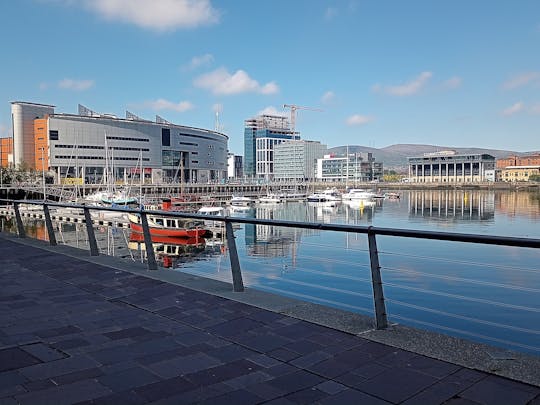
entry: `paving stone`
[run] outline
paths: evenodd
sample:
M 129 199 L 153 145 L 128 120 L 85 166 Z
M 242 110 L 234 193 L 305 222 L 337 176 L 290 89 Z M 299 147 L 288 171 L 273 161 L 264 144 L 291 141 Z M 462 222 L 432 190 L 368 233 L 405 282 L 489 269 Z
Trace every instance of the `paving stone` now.
M 257 371 L 247 374 L 224 381 L 224 383 L 236 389 L 244 388 L 263 382 L 270 380 L 273 377 L 261 371 Z
M 73 325 L 69 325 L 63 327 L 48 329 L 37 331 L 34 333 L 38 336 L 42 338 L 48 338 L 71 334 L 80 332 L 82 330 L 77 327 Z
M 0 350 L 0 372 L 17 369 L 24 367 L 41 363 L 41 361 L 35 357 L 20 348 L 14 347 Z
M 346 404 L 363 405 L 390 405 L 391 403 L 374 397 L 362 392 L 355 390 L 351 389 L 347 389 L 335 395 L 330 396 L 319 401 L 318 404 L 323 405 L 342 405 Z
M 301 355 L 296 352 L 288 350 L 282 347 L 277 349 L 270 352 L 268 352 L 268 355 L 282 361 L 287 362 L 295 359 L 299 357 Z
M 331 381 L 326 381 L 316 386 L 317 389 L 331 395 L 334 395 L 346 389 L 347 389 L 347 387 L 334 381 L 329 380 Z
M 303 370 L 300 370 L 293 373 L 277 377 L 267 382 L 273 386 L 286 392 L 291 393 L 303 389 L 315 386 L 323 382 L 322 378 L 313 374 Z
M 66 405 L 84 401 L 100 397 L 112 393 L 109 388 L 105 387 L 94 380 L 83 380 L 71 384 L 59 386 L 44 390 L 18 395 L 14 396 L 20 405 L 33 405 L 37 404 L 44 405 Z
M 78 357 L 73 357 L 35 365 L 23 368 L 20 369 L 20 373 L 32 380 L 37 380 L 50 378 L 73 372 L 96 367 L 101 364 L 85 356 L 76 356 Z
M 300 368 L 306 368 L 310 366 L 320 362 L 328 359 L 332 357 L 331 355 L 321 351 L 317 351 L 295 359 L 290 362 L 293 365 Z
M 69 349 L 76 348 L 89 345 L 91 343 L 90 342 L 82 338 L 73 338 L 52 343 L 52 346 L 56 348 L 56 349 L 63 350 Z
M 16 385 L 24 384 L 29 380 L 23 376 L 16 370 L 12 370 L 10 371 L 5 371 L 0 373 L 0 390 Z
M 433 377 L 410 370 L 398 368 L 396 369 L 389 369 L 366 381 L 356 385 L 356 388 L 371 395 L 373 395 L 388 401 L 396 403 L 403 401 L 435 383 L 437 379 Z
M 91 400 L 88 405 L 142 405 L 147 403 L 147 401 L 136 393 L 132 391 L 125 391 L 116 393 L 104 396 Z
M 324 398 L 328 397 L 328 394 L 313 387 L 312 388 L 304 389 L 285 396 L 284 398 L 291 401 L 296 404 L 311 404 L 316 403 L 320 400 Z
M 135 388 L 135 392 L 140 396 L 151 402 L 170 397 L 180 393 L 190 391 L 196 388 L 196 386 L 181 376 L 176 377 Z
M 131 338 L 149 333 L 149 331 L 143 328 L 139 327 L 133 327 L 131 328 L 123 329 L 118 331 L 106 333 L 104 333 L 104 335 L 113 340 L 128 338 Z
M 51 378 L 51 381 L 58 385 L 67 384 L 75 382 L 81 380 L 99 377 L 103 375 L 103 373 L 100 368 L 90 368 L 88 369 L 82 370 L 54 377 Z
M 67 356 L 63 353 L 42 343 L 36 343 L 36 344 L 21 346 L 21 350 L 22 349 L 38 359 L 43 362 L 47 362 L 64 358 Z
M 327 378 L 333 378 L 338 376 L 344 374 L 350 370 L 351 366 L 338 360 L 331 358 L 320 362 L 306 367 L 306 369 L 316 374 L 323 376 Z
M 462 398 L 478 402 L 480 404 L 499 405 L 510 404 L 517 405 L 526 404 L 535 397 L 540 394 L 540 388 L 538 388 L 504 379 L 496 376 L 489 376 L 484 379 L 476 383 L 459 395 Z
M 203 353 L 197 353 L 186 356 L 181 356 L 155 363 L 146 366 L 147 368 L 163 378 L 171 378 L 180 375 L 191 374 L 214 367 L 222 363 L 220 361 Z
M 185 378 L 192 382 L 198 387 L 206 385 L 213 384 L 234 378 L 243 375 L 249 374 L 260 369 L 260 366 L 247 360 L 239 360 L 211 368 L 194 373 L 186 375 Z
M 102 376 L 97 379 L 101 384 L 110 388 L 114 392 L 119 392 L 153 383 L 158 381 L 159 377 L 141 367 L 137 367 L 115 373 Z
M 250 392 L 242 389 L 230 392 L 215 397 L 207 398 L 205 401 L 201 402 L 201 405 L 228 405 L 232 404 L 239 405 L 250 405 L 257 404 L 261 403 L 262 400 L 263 399 Z

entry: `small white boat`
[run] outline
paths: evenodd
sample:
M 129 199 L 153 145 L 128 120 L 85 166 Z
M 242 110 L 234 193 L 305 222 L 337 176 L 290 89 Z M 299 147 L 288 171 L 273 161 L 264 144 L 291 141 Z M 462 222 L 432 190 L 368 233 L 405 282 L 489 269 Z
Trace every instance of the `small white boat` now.
M 237 196 L 233 195 L 231 200 L 230 203 L 232 206 L 249 206 L 253 204 L 254 200 L 248 197 L 242 196 Z
M 259 202 L 259 203 L 264 204 L 275 204 L 283 202 L 283 201 L 278 195 L 274 194 L 268 194 L 268 195 L 260 197 Z
M 316 192 L 308 196 L 307 197 L 307 201 L 310 202 L 327 202 L 331 201 L 335 202 L 337 201 L 341 201 L 341 194 L 335 189 L 326 189 L 326 190 L 318 192 Z
M 350 189 L 346 194 L 345 192 L 342 196 L 343 201 L 352 201 L 356 200 L 371 201 L 375 198 L 375 193 L 361 189 Z
M 225 207 L 217 206 L 203 206 L 196 212 L 199 214 L 209 216 L 217 216 L 222 217 L 227 215 L 227 211 Z M 204 220 L 205 225 L 211 227 L 219 227 L 225 223 L 221 221 L 217 221 L 209 219 L 210 220 Z

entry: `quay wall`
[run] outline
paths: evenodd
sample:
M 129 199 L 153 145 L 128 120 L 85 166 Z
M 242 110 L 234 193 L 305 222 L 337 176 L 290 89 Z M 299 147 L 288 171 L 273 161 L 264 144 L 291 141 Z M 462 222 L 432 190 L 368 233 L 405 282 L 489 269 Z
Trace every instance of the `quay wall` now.
M 160 198 L 168 196 L 176 197 L 183 196 L 195 196 L 200 200 L 214 200 L 229 199 L 234 194 L 256 197 L 260 197 L 269 193 L 278 193 L 286 191 L 307 194 L 330 187 L 334 187 L 343 191 L 346 187 L 379 190 L 509 190 L 513 191 L 526 190 L 531 191 L 540 189 L 540 183 L 522 182 L 517 183 L 501 182 L 482 182 L 471 184 L 407 183 L 397 182 L 359 183 L 346 185 L 342 183 L 291 183 L 279 182 L 281 183 L 259 184 L 147 184 L 141 186 L 131 186 L 133 196 L 141 193 L 148 197 Z M 62 200 L 61 195 L 77 195 L 84 196 L 100 190 L 103 186 L 98 184 L 77 185 L 46 185 L 47 198 L 51 200 Z M 39 185 L 4 185 L 0 190 L 0 198 L 17 199 L 43 199 L 43 187 Z

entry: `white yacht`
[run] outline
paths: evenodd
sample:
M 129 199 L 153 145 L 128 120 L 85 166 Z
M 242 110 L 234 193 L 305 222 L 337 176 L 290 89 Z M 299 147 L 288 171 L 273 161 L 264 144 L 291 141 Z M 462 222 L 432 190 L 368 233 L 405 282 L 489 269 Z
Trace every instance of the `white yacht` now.
M 242 196 L 237 196 L 233 195 L 231 200 L 230 203 L 232 206 L 251 206 L 254 202 L 254 200 L 248 197 Z
M 343 200 L 346 201 L 356 200 L 371 201 L 375 198 L 375 193 L 361 189 L 350 189 L 348 192 L 343 194 L 342 197 Z

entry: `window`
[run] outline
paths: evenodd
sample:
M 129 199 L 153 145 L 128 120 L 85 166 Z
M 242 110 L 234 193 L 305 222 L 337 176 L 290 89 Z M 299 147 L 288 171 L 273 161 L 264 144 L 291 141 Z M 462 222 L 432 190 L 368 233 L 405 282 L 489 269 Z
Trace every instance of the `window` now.
M 49 140 L 58 140 L 59 138 L 59 134 L 58 130 L 50 130 L 49 133 Z
M 162 146 L 170 146 L 170 129 L 168 128 L 162 128 Z

